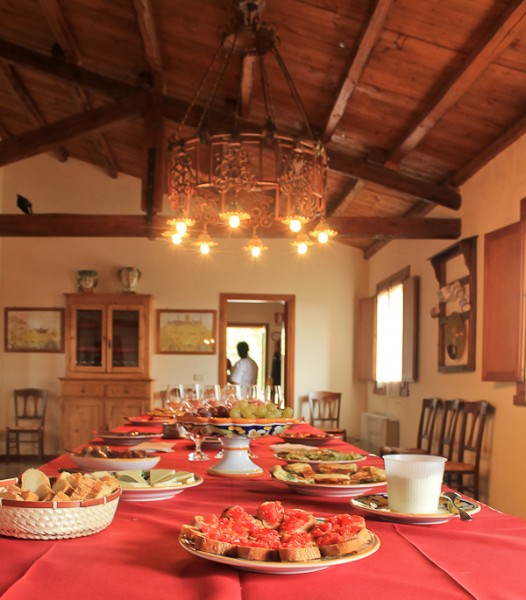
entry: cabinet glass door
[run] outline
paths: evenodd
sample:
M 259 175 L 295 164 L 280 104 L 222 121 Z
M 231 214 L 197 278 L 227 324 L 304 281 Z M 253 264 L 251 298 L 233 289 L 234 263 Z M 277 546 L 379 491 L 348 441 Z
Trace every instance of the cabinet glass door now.
M 76 367 L 102 367 L 103 361 L 103 310 L 80 309 L 75 311 L 76 331 L 76 340 L 75 363 Z
M 122 368 L 126 369 L 139 367 L 140 351 L 140 311 L 129 309 L 123 310 L 114 308 L 111 312 L 111 369 Z

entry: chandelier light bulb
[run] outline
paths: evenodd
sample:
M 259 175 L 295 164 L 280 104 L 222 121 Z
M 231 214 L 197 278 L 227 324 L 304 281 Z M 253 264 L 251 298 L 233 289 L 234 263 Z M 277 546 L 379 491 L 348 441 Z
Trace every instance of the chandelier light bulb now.
M 187 231 L 187 224 L 183 221 L 177 221 L 175 225 L 175 228 L 178 234 L 182 237 Z
M 302 255 L 306 254 L 308 250 L 308 246 L 306 242 L 300 242 L 297 247 L 297 249 L 298 253 Z
M 182 241 L 183 238 L 181 234 L 177 232 L 174 232 L 171 237 L 171 240 L 174 245 L 179 245 L 183 242 Z
M 232 228 L 237 228 L 240 226 L 241 220 L 239 216 L 240 215 L 234 214 L 230 216 L 229 221 L 229 226 Z
M 261 247 L 259 246 L 253 246 L 251 250 L 251 255 L 255 258 L 257 258 L 261 256 Z
M 318 238 L 317 238 L 319 243 L 326 244 L 329 240 L 329 236 L 327 232 L 326 231 L 322 231 L 318 234 Z
M 208 243 L 202 243 L 199 247 L 200 252 L 204 255 L 208 255 L 210 252 L 210 247 Z
M 297 233 L 301 231 L 302 225 L 301 221 L 298 219 L 292 219 L 290 222 L 289 226 L 291 231 L 295 233 Z

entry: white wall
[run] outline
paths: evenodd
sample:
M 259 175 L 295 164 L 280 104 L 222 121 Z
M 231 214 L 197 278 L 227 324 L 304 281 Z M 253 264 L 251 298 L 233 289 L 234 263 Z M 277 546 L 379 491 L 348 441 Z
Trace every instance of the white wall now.
M 219 294 L 245 292 L 291 294 L 296 295 L 296 331 L 295 394 L 298 407 L 302 396 L 315 389 L 333 389 L 344 393 L 343 423 L 352 435 L 359 435 L 359 415 L 365 404 L 365 388 L 352 380 L 355 300 L 365 293 L 367 264 L 358 250 L 338 244 L 312 251 L 300 258 L 284 240 L 266 242 L 270 248 L 260 263 L 243 255 L 241 240 L 224 240 L 211 257 L 202 257 L 194 251 L 175 248 L 166 242 L 141 239 L 79 238 L 2 238 L 0 242 L 1 309 L 7 307 L 64 307 L 63 292 L 76 292 L 76 272 L 80 269 L 96 269 L 100 275 L 96 293 L 121 291 L 116 272 L 123 265 L 138 265 L 143 273 L 136 291 L 154 295 L 154 308 L 218 309 Z M 124 175 L 114 181 L 94 167 L 72 160 L 63 165 L 46 154 L 0 170 L 0 204 L 5 212 L 16 213 L 16 194 L 20 193 L 32 201 L 35 213 L 56 212 L 81 212 L 117 214 L 137 212 L 140 202 L 139 182 Z M 60 412 L 59 379 L 65 372 L 64 354 L 8 353 L 1 351 L 0 359 L 2 367 L 0 379 L 0 431 L 4 431 L 11 412 L 11 393 L 13 388 L 29 386 L 44 387 L 50 390 L 51 398 L 47 452 L 61 450 L 59 436 Z M 168 383 L 192 381 L 194 373 L 202 374 L 206 382 L 216 382 L 218 372 L 217 355 L 204 357 L 152 354 L 151 376 L 155 379 L 155 390 L 165 389 Z
M 368 410 L 390 413 L 401 420 L 401 445 L 415 445 L 421 398 L 432 396 L 470 400 L 486 399 L 495 406 L 496 412 L 490 423 L 485 440 L 485 456 L 483 489 L 485 499 L 501 510 L 526 517 L 524 498 L 526 494 L 526 479 L 518 474 L 523 472 L 523 457 L 526 453 L 526 408 L 513 406 L 514 384 L 481 382 L 484 237 L 485 233 L 519 220 L 520 200 L 526 196 L 526 136 L 483 169 L 462 187 L 463 204 L 459 214 L 462 218 L 462 238 L 478 235 L 478 295 L 476 372 L 458 374 L 438 372 L 438 322 L 429 316 L 429 309 L 437 303 L 437 282 L 428 258 L 452 245 L 445 241 L 412 242 L 402 241 L 391 243 L 370 260 L 370 282 L 369 293 L 374 293 L 375 283 L 409 263 L 413 274 L 421 277 L 420 355 L 420 380 L 411 386 L 410 398 L 382 397 L 368 393 Z M 451 211 L 434 211 L 433 216 L 446 215 L 455 216 Z

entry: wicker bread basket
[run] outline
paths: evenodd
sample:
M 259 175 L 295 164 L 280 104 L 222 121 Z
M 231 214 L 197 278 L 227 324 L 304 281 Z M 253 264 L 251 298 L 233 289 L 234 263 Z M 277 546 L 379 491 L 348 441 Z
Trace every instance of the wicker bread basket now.
M 96 499 L 66 502 L 30 502 L 15 500 L 0 500 L 0 535 L 26 539 L 55 540 L 73 538 L 91 535 L 100 532 L 112 522 L 121 494 L 120 488 L 111 495 Z

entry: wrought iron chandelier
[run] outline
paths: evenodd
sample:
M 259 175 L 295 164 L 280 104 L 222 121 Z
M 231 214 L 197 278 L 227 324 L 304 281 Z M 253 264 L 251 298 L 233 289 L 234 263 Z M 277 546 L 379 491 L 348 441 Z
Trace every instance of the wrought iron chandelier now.
M 279 39 L 276 27 L 260 20 L 265 0 L 239 0 L 238 5 L 239 14 L 219 32 L 220 44 L 174 136 L 169 139 L 169 159 L 168 190 L 170 206 L 175 216 L 167 222 L 169 229 L 162 234 L 176 244 L 191 242 L 205 255 L 217 244 L 207 231 L 223 223 L 232 228 L 242 228 L 252 237 L 244 249 L 257 258 L 266 248 L 257 234 L 276 230 L 276 223 L 286 224 L 297 236 L 293 243 L 300 253 L 305 253 L 314 240 L 324 243 L 337 234 L 325 221 L 325 189 L 327 170 L 326 152 L 321 142 L 313 133 L 300 98 L 278 49 Z M 242 68 L 248 73 L 258 61 L 265 117 L 258 131 L 240 131 L 240 116 L 246 112 L 247 97 L 243 97 L 241 84 L 232 124 L 227 132 L 211 133 L 206 126 L 208 115 L 234 55 L 240 55 Z M 307 135 L 293 137 L 279 133 L 275 123 L 269 82 L 265 65 L 266 56 L 273 56 L 284 76 L 296 106 L 301 115 Z M 204 101 L 194 136 L 186 139 L 179 135 L 202 96 Z M 317 221 L 316 226 L 306 235 L 303 226 Z

